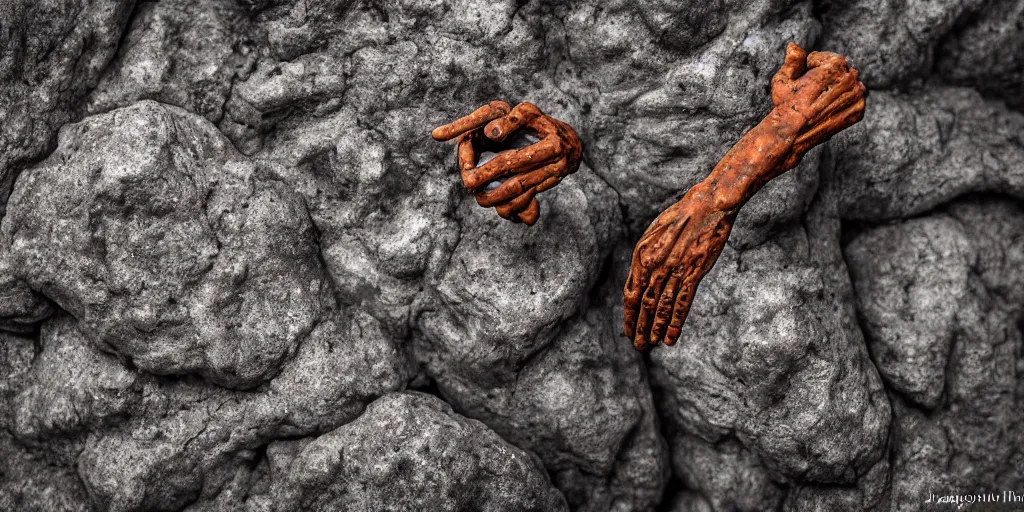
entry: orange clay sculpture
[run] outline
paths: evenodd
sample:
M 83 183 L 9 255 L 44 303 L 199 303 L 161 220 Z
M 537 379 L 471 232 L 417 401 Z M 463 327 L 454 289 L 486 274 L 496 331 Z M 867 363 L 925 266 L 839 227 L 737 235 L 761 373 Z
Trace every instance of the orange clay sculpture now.
M 583 148 L 576 133 L 569 125 L 544 114 L 532 103 L 524 102 L 511 109 L 505 101 L 493 101 L 466 116 L 433 130 L 431 135 L 435 140 L 444 141 L 458 137 L 457 154 L 460 171 L 465 187 L 473 192 L 479 205 L 494 208 L 501 217 L 530 225 L 537 221 L 540 211 L 535 195 L 556 185 L 565 177 L 578 169 Z M 539 142 L 520 149 L 508 150 L 501 143 L 520 129 L 539 138 Z M 483 151 L 498 153 L 495 158 L 477 167 L 478 158 Z M 508 177 L 505 181 L 492 190 L 487 190 L 489 183 Z
M 662 342 L 670 346 L 677 341 L 700 281 L 715 263 L 725 244 L 738 211 L 765 183 L 797 165 L 805 152 L 862 119 L 865 106 L 865 87 L 858 79 L 858 73 L 839 55 L 822 52 L 807 53 L 795 44 L 789 43 L 784 64 L 772 80 L 773 110 L 728 152 L 705 179 L 694 186 L 677 202 L 660 214 L 644 233 L 634 250 L 630 271 L 624 290 L 624 331 L 640 351 Z

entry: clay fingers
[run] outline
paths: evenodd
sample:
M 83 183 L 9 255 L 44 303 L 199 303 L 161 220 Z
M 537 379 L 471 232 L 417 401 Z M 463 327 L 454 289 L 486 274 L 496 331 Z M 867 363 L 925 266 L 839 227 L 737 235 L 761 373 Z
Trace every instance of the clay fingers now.
M 492 140 L 499 142 L 504 140 L 508 135 L 520 129 L 533 123 L 535 119 L 543 118 L 544 114 L 533 104 L 528 102 L 523 102 L 514 107 L 507 114 L 488 122 L 484 130 L 485 135 Z
M 495 207 L 497 213 L 501 216 L 507 218 L 513 218 L 515 214 L 526 210 L 531 203 L 535 201 L 536 187 L 531 187 L 522 194 L 505 203 Z
M 470 114 L 448 124 L 435 128 L 431 133 L 432 138 L 439 141 L 444 141 L 449 140 L 464 133 L 474 130 L 483 126 L 493 120 L 502 117 L 510 112 L 510 106 L 504 101 L 496 100 L 479 108 Z
M 681 274 L 677 268 L 671 274 L 665 285 L 658 303 L 654 316 L 654 322 L 650 332 L 649 341 L 652 345 L 657 343 L 663 339 L 666 333 L 666 329 L 672 316 L 681 281 Z
M 514 176 L 503 183 L 493 190 L 476 193 L 476 198 L 479 205 L 486 207 L 490 207 L 507 202 L 544 182 L 550 178 L 564 176 L 567 170 L 567 163 L 564 158 L 527 173 Z
M 820 124 L 834 125 L 834 120 L 840 112 L 843 112 L 864 99 L 863 85 L 859 83 L 853 87 L 853 89 L 843 94 L 833 102 L 825 106 L 823 110 L 810 117 L 803 131 L 805 132 L 813 130 Z
M 778 171 L 780 173 L 793 168 L 798 165 L 803 155 L 819 144 L 827 141 L 830 137 L 860 121 L 863 117 L 866 100 L 862 95 L 856 102 L 821 122 L 810 126 L 810 128 L 799 134 L 786 158 L 780 165 Z
M 863 117 L 866 100 L 862 95 L 857 101 L 840 112 L 813 126 L 808 130 L 798 136 L 793 148 L 793 154 L 802 154 L 821 143 L 840 131 L 860 121 Z
M 680 336 L 682 327 L 685 322 L 692 304 L 694 293 L 700 279 L 695 276 L 688 276 L 683 281 L 681 288 L 678 294 L 675 298 L 671 319 L 665 334 L 664 343 L 667 345 L 672 345 L 676 343 Z
M 537 220 L 539 213 L 539 206 L 538 201 L 534 198 L 536 194 L 544 191 L 560 183 L 561 177 L 557 176 L 552 176 L 545 179 L 540 183 L 529 188 L 520 195 L 505 203 L 497 206 L 496 210 L 499 215 L 506 218 L 519 220 L 529 225 L 533 225 Z
M 640 301 L 643 291 L 643 286 L 647 283 L 650 273 L 647 268 L 637 265 L 639 249 L 635 249 L 633 254 L 632 265 L 624 287 L 623 298 L 624 296 L 624 333 L 628 338 L 633 338 L 635 334 L 637 320 L 640 308 Z
M 814 101 L 811 106 L 811 114 L 808 118 L 808 124 L 815 124 L 827 119 L 836 112 L 841 110 L 853 103 L 864 94 L 865 88 L 857 79 L 858 75 L 857 70 L 852 70 L 839 76 L 834 82 L 830 83 L 822 93 Z
M 806 59 L 807 55 L 806 51 L 794 43 L 791 42 L 787 45 L 785 59 L 782 66 L 772 79 L 772 97 L 773 103 L 777 105 L 781 103 L 786 95 L 792 93 L 793 81 L 803 74 L 806 69 Z
M 815 51 L 808 54 L 806 60 L 808 69 L 817 68 L 833 68 L 838 72 L 844 72 L 849 70 L 849 65 L 846 59 L 840 55 L 830 52 L 823 52 Z
M 798 45 L 792 42 L 787 44 L 785 59 L 783 65 L 775 75 L 772 80 L 772 84 L 783 83 L 796 79 L 805 72 L 806 68 L 807 52 Z
M 545 165 L 561 156 L 563 147 L 560 140 L 554 137 L 548 137 L 537 143 L 517 150 L 505 151 L 486 163 L 468 172 L 465 181 L 467 188 L 475 189 L 493 180 L 507 175 L 520 173 L 532 170 Z
M 664 339 L 666 345 L 675 344 L 690 309 L 697 287 L 709 270 L 713 267 L 725 245 L 728 235 L 731 230 L 732 218 L 724 215 L 709 224 L 692 243 L 675 247 L 665 263 L 669 268 L 674 268 L 679 276 L 678 293 L 674 289 L 670 295 L 667 287 L 662 298 L 663 304 L 659 303 L 659 308 L 663 311 L 668 310 L 671 303 L 671 319 L 663 337 L 659 331 L 655 340 Z
M 836 84 L 843 81 L 851 71 L 847 62 L 840 56 L 825 52 L 811 52 L 807 58 L 807 72 L 798 79 L 795 87 L 803 92 L 802 97 L 807 98 L 814 98 L 811 102 L 815 102 L 823 96 L 833 99 L 846 90 L 840 88 L 834 91 Z M 797 107 L 804 109 L 813 106 L 806 103 Z
M 650 282 L 642 294 L 634 339 L 634 346 L 641 351 L 652 344 L 649 340 L 651 327 L 653 323 L 657 306 L 663 290 L 670 273 L 670 269 L 664 267 L 660 267 L 651 272 Z
M 497 206 L 496 209 L 500 215 L 507 217 L 513 213 L 518 213 L 526 210 L 528 206 L 536 202 L 535 195 L 554 186 L 560 182 L 560 177 L 554 176 L 544 180 L 539 184 L 529 188 L 520 195 L 516 197 L 504 204 Z
M 555 186 L 563 177 L 576 171 L 582 156 L 582 146 L 576 133 L 569 125 L 545 115 L 532 103 L 524 102 L 511 109 L 506 102 L 496 100 L 453 122 L 434 129 L 431 134 L 434 139 L 441 141 L 459 137 L 456 151 L 460 173 L 465 187 L 474 193 L 479 204 L 486 207 L 494 207 L 502 217 L 532 225 L 537 221 L 540 210 L 536 194 Z M 540 138 L 539 142 L 522 148 L 504 150 L 509 144 L 503 144 L 510 135 L 523 130 Z M 481 154 L 486 151 L 498 153 L 494 158 L 478 166 Z M 492 190 L 482 190 L 497 180 L 505 181 Z M 518 175 L 508 180 L 502 179 L 512 175 Z
M 518 220 L 531 227 L 536 222 L 539 217 L 539 205 L 536 199 L 533 199 L 522 212 L 517 213 Z
M 478 159 L 478 151 L 479 143 L 481 138 L 478 131 L 470 131 L 459 136 L 457 144 L 457 158 L 460 170 L 463 174 L 465 180 L 465 173 L 475 167 Z
M 625 308 L 624 331 L 627 336 L 634 339 L 634 344 L 639 350 L 646 346 L 644 339 L 648 337 L 650 332 L 650 325 L 657 321 L 655 311 L 664 286 L 668 286 L 667 279 L 669 271 L 663 265 L 688 223 L 688 217 L 671 215 L 654 221 L 635 248 L 630 273 L 624 292 L 624 304 Z

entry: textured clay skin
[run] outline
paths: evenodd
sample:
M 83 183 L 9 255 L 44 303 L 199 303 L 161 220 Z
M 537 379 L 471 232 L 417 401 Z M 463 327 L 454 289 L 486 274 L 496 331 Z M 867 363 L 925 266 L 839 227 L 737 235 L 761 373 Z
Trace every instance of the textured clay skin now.
M 431 134 L 435 140 L 443 141 L 458 137 L 457 154 L 461 174 L 465 187 L 473 192 L 478 204 L 484 207 L 493 207 L 502 218 L 531 225 L 538 220 L 540 212 L 536 194 L 554 187 L 565 177 L 578 169 L 582 153 L 582 145 L 575 131 L 567 124 L 544 114 L 532 103 L 524 102 L 511 109 L 505 101 L 493 101 L 468 115 L 451 123 L 434 129 Z M 539 138 L 539 142 L 523 148 L 510 150 L 501 143 L 520 129 Z M 495 158 L 477 167 L 479 156 L 484 150 L 498 153 Z M 493 190 L 485 190 L 489 182 L 506 177 L 510 178 Z
M 862 119 L 865 105 L 865 86 L 858 79 L 858 74 L 841 55 L 825 52 L 807 53 L 793 42 L 787 48 L 784 64 L 772 80 L 773 110 L 725 155 L 706 178 L 694 186 L 677 202 L 660 214 L 644 233 L 634 249 L 630 271 L 624 290 L 624 333 L 640 351 L 662 342 L 670 346 L 678 340 L 699 282 L 715 263 L 725 244 L 738 211 L 765 183 L 797 165 L 804 153 Z

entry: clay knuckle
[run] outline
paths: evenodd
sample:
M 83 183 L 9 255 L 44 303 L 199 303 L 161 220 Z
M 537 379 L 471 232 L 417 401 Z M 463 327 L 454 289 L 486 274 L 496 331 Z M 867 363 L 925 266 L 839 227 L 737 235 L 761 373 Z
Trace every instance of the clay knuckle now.
M 533 103 L 528 101 L 525 101 L 518 104 L 517 107 L 525 111 L 528 111 L 539 114 L 542 114 L 539 108 Z

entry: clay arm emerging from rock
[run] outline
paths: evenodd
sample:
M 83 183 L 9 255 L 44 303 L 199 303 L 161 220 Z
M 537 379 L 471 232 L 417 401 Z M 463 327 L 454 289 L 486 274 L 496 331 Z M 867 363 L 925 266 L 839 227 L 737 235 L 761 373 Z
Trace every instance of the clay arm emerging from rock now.
M 567 124 L 544 114 L 532 103 L 524 102 L 511 109 L 505 101 L 493 101 L 467 116 L 433 130 L 431 136 L 441 142 L 458 136 L 458 162 L 464 185 L 473 192 L 478 203 L 485 207 L 494 207 L 499 215 L 507 219 L 533 225 L 539 217 L 539 205 L 534 195 L 557 185 L 564 177 L 578 170 L 583 148 L 575 131 Z M 539 142 L 520 149 L 502 151 L 502 142 L 521 129 L 539 138 Z M 495 158 L 477 167 L 478 158 L 484 150 L 499 153 Z M 510 177 L 495 188 L 488 190 L 488 184 L 506 177 Z
M 705 179 L 691 188 L 682 198 L 659 215 L 642 236 L 633 253 L 631 268 L 624 290 L 624 331 L 640 351 L 664 341 L 666 345 L 673 345 L 678 339 L 700 281 L 714 264 L 724 246 L 738 211 L 765 183 L 797 165 L 803 154 L 863 118 L 865 88 L 844 58 L 833 53 L 813 52 L 809 54 L 791 42 L 787 48 L 785 62 L 772 81 L 773 110 L 728 152 Z

